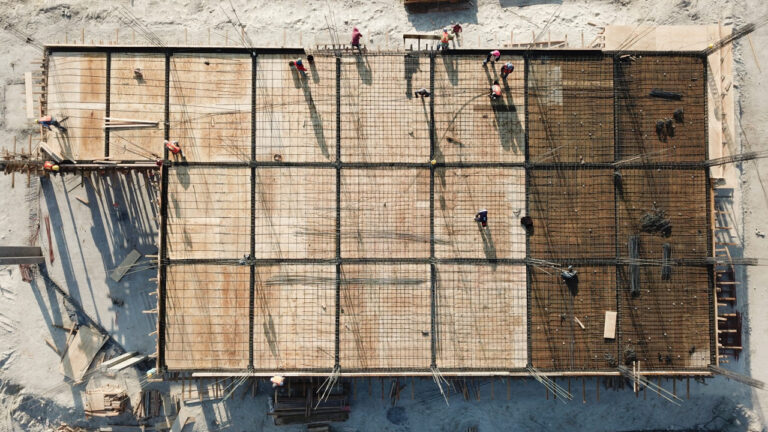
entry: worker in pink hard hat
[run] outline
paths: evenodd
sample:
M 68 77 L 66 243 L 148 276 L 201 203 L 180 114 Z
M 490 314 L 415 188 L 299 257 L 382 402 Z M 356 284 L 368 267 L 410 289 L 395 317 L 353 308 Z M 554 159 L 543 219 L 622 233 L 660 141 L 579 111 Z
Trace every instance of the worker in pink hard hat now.
M 486 65 L 489 61 L 493 64 L 500 59 L 500 51 L 498 50 L 492 50 L 487 56 L 483 63 L 483 66 L 487 66 Z

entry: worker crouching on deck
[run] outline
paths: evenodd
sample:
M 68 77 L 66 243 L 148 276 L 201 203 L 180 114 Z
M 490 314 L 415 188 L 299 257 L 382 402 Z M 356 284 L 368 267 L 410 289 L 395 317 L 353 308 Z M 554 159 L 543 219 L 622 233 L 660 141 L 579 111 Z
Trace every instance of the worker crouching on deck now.
M 487 217 L 488 211 L 485 209 L 480 209 L 476 214 L 474 220 L 479 223 L 480 223 L 483 228 L 487 227 L 487 223 L 488 219 Z
M 60 124 L 54 117 L 50 115 L 45 116 L 41 117 L 35 122 L 50 130 L 52 126 L 56 127 L 60 132 L 65 133 L 67 132 L 67 129 Z
M 501 87 L 499 84 L 498 80 L 494 80 L 492 87 L 491 85 L 490 93 L 489 97 L 490 96 L 491 100 L 496 100 L 500 98 L 501 96 Z

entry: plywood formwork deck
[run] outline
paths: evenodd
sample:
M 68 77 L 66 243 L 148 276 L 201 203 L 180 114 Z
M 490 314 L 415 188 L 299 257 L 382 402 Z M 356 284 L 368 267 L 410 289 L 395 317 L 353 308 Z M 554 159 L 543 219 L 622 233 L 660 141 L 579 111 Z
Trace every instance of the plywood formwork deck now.
M 162 120 L 167 106 L 169 138 L 179 140 L 184 156 L 164 160 L 163 207 L 160 296 L 166 300 L 158 321 L 163 333 L 157 364 L 172 371 L 240 371 L 302 373 L 429 373 L 433 366 L 448 374 L 523 372 L 528 364 L 551 373 L 608 373 L 633 353 L 652 371 L 702 371 L 712 360 L 708 266 L 707 167 L 695 164 L 706 159 L 705 62 L 695 55 L 642 54 L 629 61 L 603 53 L 516 52 L 485 68 L 476 52 L 370 54 L 361 56 L 317 52 L 305 78 L 287 65 L 298 54 L 233 50 L 229 52 L 110 53 L 110 114 L 118 118 L 139 109 L 145 117 Z M 102 86 L 100 98 L 106 99 L 106 61 L 98 54 L 54 54 L 59 64 L 48 73 L 64 78 L 64 61 L 72 61 L 78 85 Z M 162 152 L 163 126 L 154 130 L 110 131 L 108 151 L 118 159 L 138 159 L 128 150 Z M 638 231 L 638 220 L 653 207 L 666 211 L 674 227 L 668 237 Z M 679 105 L 685 110 L 685 121 L 666 142 L 655 137 L 655 122 Z M 673 262 L 671 280 L 661 280 L 663 243 L 671 243 L 672 259 L 688 259 L 685 267 Z M 578 291 L 569 291 L 559 274 L 571 263 L 579 273 Z M 603 339 L 605 311 L 618 312 L 616 339 Z M 105 107 L 78 99 L 68 101 L 74 109 L 89 108 L 102 125 Z M 651 88 L 683 93 L 680 103 L 648 97 Z M 639 236 L 639 267 L 629 266 L 628 236 Z M 501 101 L 489 100 L 490 84 L 498 78 L 504 90 Z M 103 156 L 106 142 L 103 133 L 87 143 Z M 488 227 L 482 228 L 473 218 L 478 209 L 488 209 Z M 629 276 L 638 273 L 639 298 L 629 294 Z M 506 60 L 516 68 L 504 81 L 497 73 Z M 530 215 L 534 228 L 526 233 L 519 218 Z M 131 76 L 134 66 L 145 71 L 143 84 Z M 433 93 L 423 100 L 412 93 L 423 86 Z M 164 70 L 169 70 L 168 95 L 164 94 Z M 223 321 L 231 323 L 229 335 L 221 336 Z M 61 102 L 66 89 L 52 86 Z M 85 126 L 72 132 L 75 138 L 90 130 Z
M 66 134 L 58 132 L 56 128 L 46 133 L 45 138 L 52 149 L 64 157 L 74 160 L 91 160 L 104 158 L 105 154 L 104 131 L 103 127 L 106 102 L 106 53 L 53 53 L 48 58 L 47 112 L 59 121 L 67 130 Z
M 131 54 L 113 53 L 110 58 L 110 118 L 117 118 L 157 122 L 156 126 L 147 128 L 127 129 L 109 129 L 109 157 L 115 160 L 132 160 L 159 159 L 163 156 L 165 95 L 165 56 L 161 54 Z M 143 78 L 136 78 L 134 72 L 136 68 L 140 68 Z

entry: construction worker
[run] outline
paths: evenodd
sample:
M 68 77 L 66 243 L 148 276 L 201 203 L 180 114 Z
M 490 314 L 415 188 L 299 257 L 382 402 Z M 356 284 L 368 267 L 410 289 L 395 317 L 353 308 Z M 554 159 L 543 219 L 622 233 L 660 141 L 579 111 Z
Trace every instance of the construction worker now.
M 307 55 L 307 60 L 310 67 L 313 67 L 314 65 L 314 56 L 312 54 L 308 54 L 310 55 Z
M 474 220 L 479 223 L 480 223 L 483 228 L 487 227 L 487 215 L 488 211 L 485 209 L 480 209 L 476 214 Z
M 176 155 L 180 153 L 181 153 L 181 149 L 179 145 L 178 141 L 173 141 L 165 140 L 164 143 L 165 146 L 172 154 Z
M 133 72 L 134 72 L 134 78 L 138 80 L 140 80 L 144 78 L 143 75 L 141 68 L 135 68 Z
M 364 36 L 360 32 L 357 27 L 354 27 L 353 30 L 351 44 L 352 48 L 357 48 L 360 52 L 361 50 L 360 43 L 360 39 Z
M 60 169 L 59 165 L 54 163 L 55 162 L 48 161 L 44 162 L 43 167 L 45 171 L 49 171 L 58 172 Z
M 306 78 L 307 74 L 306 76 L 307 69 L 304 66 L 301 59 L 300 58 L 296 60 L 295 65 L 296 69 L 301 73 L 302 77 Z
M 492 50 L 487 56 L 483 63 L 484 68 L 489 61 L 493 64 L 500 59 L 500 51 L 498 50 Z
M 432 94 L 425 88 L 421 88 L 414 93 L 416 97 L 418 97 L 423 98 L 428 97 Z
M 491 100 L 496 100 L 500 98 L 501 96 L 501 87 L 499 84 L 498 80 L 494 80 L 493 84 L 491 87 L 490 95 Z
M 448 33 L 448 29 L 443 29 L 443 32 L 440 40 L 440 44 L 439 48 L 443 50 L 448 50 L 449 46 L 450 38 Z
M 451 30 L 452 30 L 452 34 L 458 39 L 459 35 L 462 31 L 463 30 L 461 25 L 458 23 L 454 23 L 454 24 Z
M 51 130 L 51 126 L 55 127 L 63 133 L 67 133 L 67 129 L 60 124 L 53 116 L 49 115 L 38 118 L 36 122 L 47 128 L 49 130 Z
M 277 375 L 278 376 L 275 376 L 271 377 L 270 381 L 272 384 L 272 388 L 281 387 L 284 385 L 285 377 Z
M 508 62 L 502 66 L 500 71 L 501 77 L 502 79 L 506 80 L 507 76 L 514 71 L 514 65 L 510 62 Z

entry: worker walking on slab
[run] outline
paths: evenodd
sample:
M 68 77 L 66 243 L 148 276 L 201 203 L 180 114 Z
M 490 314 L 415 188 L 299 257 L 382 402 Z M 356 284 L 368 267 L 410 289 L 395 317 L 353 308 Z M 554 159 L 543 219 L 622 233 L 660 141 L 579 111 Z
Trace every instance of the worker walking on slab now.
M 501 87 L 499 84 L 498 80 L 494 80 L 492 87 L 491 85 L 490 93 L 489 97 L 490 96 L 491 100 L 496 100 L 500 98 L 501 96 Z
M 356 48 L 361 52 L 360 41 L 363 35 L 362 34 L 358 29 L 359 28 L 355 27 L 354 26 L 352 36 L 351 45 L 353 49 Z
M 432 96 L 431 95 L 431 94 L 426 88 L 422 88 L 414 92 L 415 96 L 418 97 L 423 98 Z
M 506 62 L 501 68 L 500 73 L 502 80 L 506 80 L 507 76 L 513 72 L 514 70 L 514 65 L 510 62 Z
M 483 228 L 487 227 L 487 219 L 488 221 L 487 215 L 488 211 L 485 209 L 480 209 L 476 214 L 474 220 L 479 223 L 480 223 Z
M 500 59 L 500 51 L 498 50 L 492 50 L 487 56 L 483 63 L 483 67 L 485 67 L 486 66 L 489 61 L 493 64 Z
M 443 31 L 442 35 L 440 39 L 440 43 L 439 48 L 443 50 L 444 51 L 449 49 L 449 47 L 450 37 L 448 33 L 448 29 L 443 29 Z
M 56 127 L 60 132 L 65 133 L 67 132 L 67 129 L 60 124 L 54 117 L 50 115 L 45 116 L 41 117 L 35 122 L 50 130 L 52 126 Z
M 452 34 L 456 39 L 458 43 L 460 33 L 463 31 L 462 26 L 458 23 L 453 23 L 452 29 L 451 30 Z
M 301 59 L 300 58 L 295 61 L 295 65 L 296 69 L 300 72 L 303 78 L 306 78 L 307 74 L 306 75 L 307 70 L 305 66 L 303 64 Z

